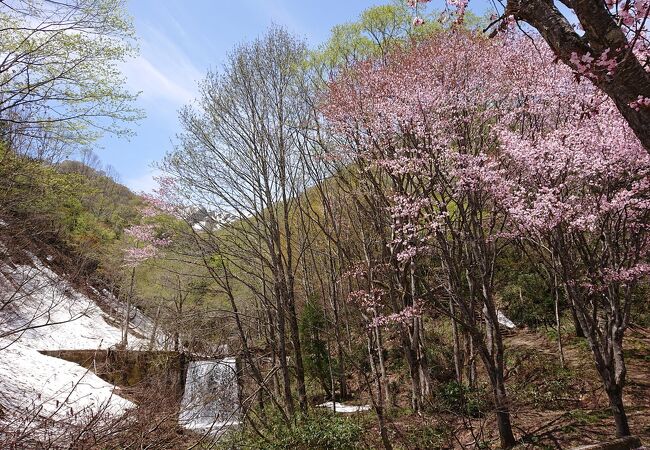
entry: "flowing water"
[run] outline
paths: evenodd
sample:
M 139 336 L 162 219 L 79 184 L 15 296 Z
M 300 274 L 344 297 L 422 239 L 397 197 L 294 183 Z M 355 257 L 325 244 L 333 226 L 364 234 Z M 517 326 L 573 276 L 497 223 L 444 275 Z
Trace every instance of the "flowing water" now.
M 188 367 L 184 394 L 181 403 L 181 411 L 179 417 L 179 423 L 186 428 L 208 433 L 216 434 L 228 427 L 239 424 L 239 387 L 236 374 L 236 358 L 226 358 L 219 360 L 190 361 Z

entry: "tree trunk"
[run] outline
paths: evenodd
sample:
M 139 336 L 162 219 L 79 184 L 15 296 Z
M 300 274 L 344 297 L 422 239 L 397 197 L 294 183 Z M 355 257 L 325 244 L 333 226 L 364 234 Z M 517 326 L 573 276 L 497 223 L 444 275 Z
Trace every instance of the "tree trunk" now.
M 622 397 L 622 389 L 614 387 L 610 389 L 606 389 L 610 405 L 615 422 L 617 437 L 623 437 L 631 435 L 627 416 L 624 407 Z
M 462 357 L 461 352 L 458 325 L 455 319 L 456 315 L 454 304 L 452 299 L 450 298 L 449 304 L 450 312 L 452 319 L 452 331 L 453 345 L 454 365 L 456 380 L 460 385 L 463 381 L 462 362 Z
M 481 353 L 492 385 L 494 401 L 496 411 L 497 425 L 499 432 L 501 447 L 505 449 L 513 447 L 516 443 L 512 429 L 509 407 L 504 377 L 503 344 L 496 318 L 496 311 L 488 309 L 486 304 L 484 308 L 486 331 L 487 335 L 486 346 L 481 348 Z
M 126 349 L 128 342 L 128 334 L 130 321 L 130 317 L 131 303 L 134 291 L 135 277 L 135 267 L 133 267 L 131 271 L 130 281 L 129 292 L 127 297 L 126 310 L 123 321 L 122 338 L 122 346 Z
M 279 287 L 276 283 L 275 291 L 276 299 L 278 335 L 277 334 L 278 348 L 278 357 L 281 369 L 283 381 L 284 397 L 289 417 L 293 417 L 295 413 L 295 409 L 291 389 L 291 381 L 289 369 L 287 362 L 286 342 L 285 319 L 285 307 L 282 296 L 281 297 Z
M 372 343 L 373 338 L 377 340 L 377 333 L 373 333 L 367 335 L 367 345 L 369 360 L 373 377 L 375 381 L 377 389 L 378 400 L 375 403 L 374 396 L 370 390 L 371 397 L 378 422 L 381 440 L 385 450 L 393 450 L 386 428 L 384 412 L 385 412 L 386 398 L 383 393 L 387 391 L 383 385 L 384 380 L 378 372 L 374 359 L 372 348 L 373 348 Z M 376 341 L 377 345 L 377 354 L 380 355 L 382 351 L 379 341 Z
M 307 402 L 304 367 L 302 356 L 301 344 L 299 334 L 299 329 L 295 305 L 295 301 L 292 294 L 289 294 L 287 300 L 289 311 L 289 324 L 295 362 L 296 377 L 297 383 L 298 397 L 300 408 L 303 413 L 307 413 Z
M 512 429 L 510 414 L 504 379 L 502 371 L 495 367 L 494 366 L 493 381 L 493 391 L 496 413 L 497 425 L 499 432 L 501 447 L 505 449 L 513 447 L 517 444 L 516 443 Z
M 153 350 L 155 346 L 156 342 L 156 336 L 158 329 L 160 317 L 160 314 L 162 306 L 162 299 L 157 308 L 156 315 L 155 315 L 153 327 L 149 343 L 149 350 Z
M 555 304 L 554 306 L 555 312 L 556 326 L 558 347 L 560 362 L 562 368 L 566 367 L 564 359 L 562 339 L 561 332 L 561 325 L 559 309 L 559 288 L 557 280 L 557 275 L 554 275 L 553 287 Z

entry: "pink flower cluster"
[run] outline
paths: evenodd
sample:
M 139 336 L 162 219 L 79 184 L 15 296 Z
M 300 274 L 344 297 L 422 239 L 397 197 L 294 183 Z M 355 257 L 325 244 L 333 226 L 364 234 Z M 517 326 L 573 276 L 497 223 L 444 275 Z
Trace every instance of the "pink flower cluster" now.
M 637 96 L 639 97 L 634 101 L 630 103 L 630 107 L 635 110 L 638 111 L 643 108 L 647 108 L 650 107 L 650 98 L 641 96 Z
M 607 49 L 596 58 L 589 54 L 579 55 L 575 52 L 572 52 L 570 60 L 578 74 L 584 76 L 593 80 L 597 80 L 601 74 L 605 74 L 608 76 L 612 76 L 618 64 L 615 57 L 609 55 L 611 49 Z
M 431 0 L 406 0 L 407 6 L 415 8 L 420 3 L 427 3 Z
M 426 22 L 425 21 L 422 17 L 418 16 L 418 8 L 419 4 L 427 3 L 431 1 L 429 0 L 406 0 L 406 5 L 414 9 L 414 14 L 415 14 L 412 21 L 412 26 L 417 27 L 422 25 Z
M 384 291 L 380 289 L 374 288 L 369 292 L 365 290 L 361 290 L 351 291 L 348 295 L 348 300 L 354 303 L 367 310 L 372 310 L 377 308 L 381 306 L 381 300 L 384 294 Z
M 532 43 L 513 34 L 489 40 L 456 30 L 437 34 L 411 52 L 399 53 L 382 64 L 362 63 L 332 83 L 324 112 L 334 130 L 356 144 L 349 149 L 347 159 L 393 183 L 386 189 L 394 234 L 391 245 L 399 262 L 408 263 L 420 252 L 444 245 L 444 239 L 465 239 L 462 234 L 454 235 L 454 221 L 463 220 L 467 205 L 472 204 L 486 246 L 500 239 L 524 239 L 564 250 L 576 282 L 585 283 L 596 292 L 631 278 L 647 276 L 646 262 L 650 256 L 650 158 L 612 102 L 591 83 L 579 83 L 570 68 L 556 63 L 554 55 L 542 41 Z M 574 55 L 574 64 L 586 75 L 594 70 L 611 74 L 616 64 L 606 51 L 598 57 Z M 646 107 L 650 103 L 643 98 L 638 107 Z
M 133 245 L 127 247 L 124 251 L 124 256 L 125 262 L 128 267 L 135 267 L 147 260 L 156 257 L 160 250 L 172 244 L 171 239 L 164 237 L 159 237 L 154 225 L 148 224 L 142 225 L 134 225 L 124 230 L 125 235 L 129 237 L 134 241 Z
M 166 176 L 154 177 L 158 184 L 157 188 L 153 190 L 153 194 L 145 193 L 139 194 L 145 201 L 146 205 L 141 212 L 144 217 L 154 217 L 161 214 L 170 215 L 176 217 L 182 217 L 184 209 L 183 201 L 178 191 L 178 186 L 173 178 Z
M 391 325 L 404 325 L 410 323 L 414 319 L 422 315 L 423 305 L 423 301 L 418 299 L 413 306 L 409 306 L 400 311 L 399 312 L 383 316 L 376 316 L 371 322 L 371 326 L 377 326 L 381 327 Z

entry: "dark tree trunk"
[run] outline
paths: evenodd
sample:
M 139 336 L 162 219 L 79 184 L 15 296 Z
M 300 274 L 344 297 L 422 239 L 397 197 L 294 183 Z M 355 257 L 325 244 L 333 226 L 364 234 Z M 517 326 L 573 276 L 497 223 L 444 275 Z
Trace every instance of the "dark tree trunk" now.
M 494 393 L 496 412 L 497 424 L 499 432 L 501 447 L 505 449 L 513 447 L 517 444 L 512 429 L 509 407 L 505 387 L 503 372 L 497 369 L 495 374 Z
M 297 316 L 295 305 L 295 301 L 292 294 L 287 294 L 287 302 L 289 311 L 289 322 L 291 341 L 292 341 L 295 364 L 296 375 L 299 405 L 302 412 L 307 413 L 307 402 L 304 365 L 302 358 L 302 353 Z
M 288 412 L 291 417 L 294 415 L 295 411 L 291 389 L 291 381 L 290 374 L 287 362 L 286 342 L 285 319 L 285 306 L 278 287 L 276 284 L 275 292 L 277 303 L 277 317 L 278 331 L 277 335 L 278 339 L 278 355 L 283 381 L 284 397 Z
M 496 412 L 497 425 L 499 432 L 501 448 L 507 449 L 515 446 L 516 442 L 513 432 L 510 417 L 509 404 L 506 390 L 504 372 L 504 349 L 497 318 L 496 312 L 493 307 L 488 308 L 486 304 L 484 311 L 485 315 L 486 336 L 485 345 L 481 344 L 480 353 L 489 376 L 493 391 L 493 395 Z
M 628 436 L 631 434 L 627 417 L 624 407 L 622 397 L 622 389 L 613 388 L 607 390 L 607 393 L 610 405 L 615 422 L 617 437 L 623 437 Z

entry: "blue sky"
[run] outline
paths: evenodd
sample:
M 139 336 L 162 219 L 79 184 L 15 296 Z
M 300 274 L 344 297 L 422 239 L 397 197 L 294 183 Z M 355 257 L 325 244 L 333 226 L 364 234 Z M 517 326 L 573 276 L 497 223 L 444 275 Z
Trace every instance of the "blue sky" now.
M 236 44 L 250 40 L 262 34 L 273 23 L 284 26 L 290 31 L 306 39 L 310 46 L 315 47 L 326 40 L 333 25 L 355 20 L 365 8 L 390 2 L 390 0 L 240 0 L 236 1 L 216 0 L 129 0 L 129 10 L 134 19 L 141 55 L 123 65 L 130 90 L 141 93 L 138 103 L 148 117 L 132 127 L 137 135 L 129 140 L 106 137 L 102 139 L 96 152 L 104 163 L 112 165 L 120 174 L 122 182 L 135 191 L 149 191 L 154 185 L 152 164 L 162 158 L 166 152 L 172 149 L 175 134 L 179 132 L 177 111 L 195 96 L 197 81 L 201 80 L 209 68 L 219 68 L 229 52 Z M 472 9 L 482 13 L 487 7 L 487 0 L 471 0 Z M 432 2 L 434 7 L 442 7 L 436 2 Z

